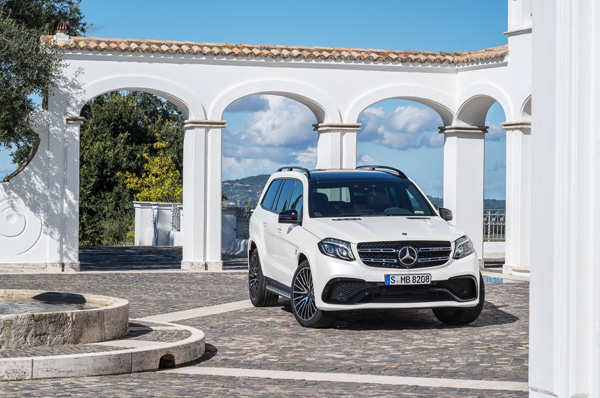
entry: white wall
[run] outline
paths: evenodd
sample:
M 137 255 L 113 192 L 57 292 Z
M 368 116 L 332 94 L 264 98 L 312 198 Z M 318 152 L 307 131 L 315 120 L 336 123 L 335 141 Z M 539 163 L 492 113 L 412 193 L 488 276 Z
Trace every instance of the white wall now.
M 531 397 L 600 397 L 600 136 L 598 125 L 600 102 L 600 6 L 597 0 L 534 0 L 533 45 L 532 194 L 532 221 L 530 323 L 530 367 L 529 380 Z

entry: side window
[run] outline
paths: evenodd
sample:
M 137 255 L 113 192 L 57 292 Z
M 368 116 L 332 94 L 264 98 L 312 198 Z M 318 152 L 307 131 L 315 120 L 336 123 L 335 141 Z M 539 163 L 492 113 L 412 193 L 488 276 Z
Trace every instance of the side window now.
M 303 186 L 300 181 L 296 181 L 292 195 L 290 201 L 290 205 L 286 209 L 297 210 L 299 217 L 302 217 L 303 194 Z
M 279 213 L 285 209 L 289 203 L 291 194 L 294 187 L 295 181 L 290 179 L 285 179 L 280 192 L 276 207 L 274 205 L 274 212 Z
M 281 179 L 272 182 L 267 191 L 265 195 L 261 204 L 265 209 L 270 210 L 272 209 L 274 200 L 275 198 L 282 181 Z

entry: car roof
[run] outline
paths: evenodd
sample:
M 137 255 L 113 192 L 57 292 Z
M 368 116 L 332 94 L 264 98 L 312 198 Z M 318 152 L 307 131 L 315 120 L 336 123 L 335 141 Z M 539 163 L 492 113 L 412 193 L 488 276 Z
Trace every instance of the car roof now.
M 311 182 L 321 183 L 322 182 L 345 181 L 396 181 L 400 180 L 405 181 L 407 180 L 394 174 L 382 171 L 364 170 L 316 170 L 310 172 Z

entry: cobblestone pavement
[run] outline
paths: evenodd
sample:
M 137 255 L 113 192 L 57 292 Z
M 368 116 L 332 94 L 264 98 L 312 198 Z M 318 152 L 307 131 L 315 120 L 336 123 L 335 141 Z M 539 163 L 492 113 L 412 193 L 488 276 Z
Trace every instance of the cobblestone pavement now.
M 466 327 L 450 327 L 441 325 L 429 310 L 354 311 L 341 314 L 330 329 L 304 329 L 297 324 L 286 302 L 282 300 L 275 307 L 246 309 L 176 322 L 198 328 L 206 334 L 207 351 L 202 360 L 192 366 L 238 369 L 281 370 L 458 379 L 527 382 L 528 362 L 528 283 L 516 282 L 487 284 L 486 303 L 483 313 L 475 323 Z M 245 396 L 273 397 L 300 396 L 325 397 L 333 396 L 482 397 L 525 397 L 528 393 L 471 389 L 431 388 L 412 386 L 281 380 L 262 378 L 188 375 L 160 372 L 127 375 L 12 382 L 0 382 L 0 397 L 41 396 L 101 396 L 105 397 L 192 396 L 212 396 L 216 397 Z M 174 271 L 165 273 L 147 272 L 106 272 L 70 274 L 0 275 L 0 288 L 23 288 L 103 294 L 130 299 L 130 316 L 134 318 L 220 304 L 247 299 L 247 281 L 245 273 L 187 273 Z M 116 269 L 92 264 L 89 268 L 112 270 Z M 125 258 L 121 264 L 132 263 Z M 143 330 L 134 331 L 140 335 L 144 334 Z
M 430 310 L 358 311 L 342 313 L 331 329 L 305 329 L 297 324 L 287 304 L 269 308 L 257 308 L 180 322 L 201 329 L 207 334 L 207 360 L 199 366 L 252 368 L 320 372 L 337 372 L 404 376 L 513 381 L 527 381 L 528 329 L 528 289 L 525 283 L 487 285 L 488 300 L 480 318 L 469 327 L 447 327 L 437 321 Z
M 164 313 L 220 304 L 248 299 L 246 284 L 247 278 L 245 273 L 186 273 L 182 272 L 162 273 L 110 273 L 91 274 L 82 272 L 75 274 L 18 274 L 0 275 L 0 288 L 11 289 L 28 289 L 78 293 L 100 294 L 128 299 L 130 303 L 130 318 L 137 318 Z
M 81 397 L 100 396 L 104 398 L 123 397 L 260 397 L 268 398 L 281 397 L 313 397 L 317 398 L 340 397 L 459 397 L 464 398 L 487 397 L 527 397 L 527 392 L 517 392 L 459 389 L 445 389 L 408 386 L 298 381 L 236 377 L 237 378 L 213 376 L 209 378 L 203 377 L 156 372 L 129 375 L 77 378 L 72 379 L 36 380 L 19 382 L 1 383 L 0 388 L 0 397 L 41 397 L 62 396 Z

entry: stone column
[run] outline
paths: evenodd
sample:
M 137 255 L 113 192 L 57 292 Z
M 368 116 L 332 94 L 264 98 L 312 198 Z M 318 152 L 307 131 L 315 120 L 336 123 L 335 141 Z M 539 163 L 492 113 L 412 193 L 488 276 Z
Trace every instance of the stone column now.
M 529 274 L 530 264 L 530 244 L 531 224 L 530 220 L 531 202 L 531 122 L 507 122 L 502 125 L 506 131 L 506 231 L 506 254 L 503 272 L 510 274 Z
M 322 123 L 313 125 L 318 134 L 317 169 L 352 169 L 356 168 L 356 133 L 360 128 L 361 124 L 340 124 Z
M 64 170 L 63 169 L 64 183 L 63 194 L 61 206 L 61 240 L 60 244 L 61 250 L 61 260 L 60 264 L 48 263 L 48 270 L 60 272 L 79 271 L 80 265 L 78 257 L 79 253 L 79 185 L 80 163 L 80 127 L 84 121 L 84 117 L 74 116 L 70 116 L 65 119 L 65 131 L 63 152 Z
M 533 55 L 531 197 L 531 252 L 529 376 L 530 398 L 567 397 L 571 398 L 600 397 L 600 130 L 598 126 L 598 110 L 600 106 L 600 25 L 600 8 L 597 0 L 533 0 Z
M 189 120 L 185 122 L 183 182 L 183 205 L 185 213 L 182 226 L 183 238 L 183 250 L 182 269 L 193 270 L 215 270 L 222 269 L 221 250 L 221 129 L 225 127 L 225 121 Z
M 487 131 L 487 127 L 471 126 L 448 126 L 440 128 L 440 133 L 444 133 L 444 206 L 453 212 L 453 223 L 470 237 L 473 243 L 479 259 L 483 260 L 483 218 L 484 172 L 484 135 Z

